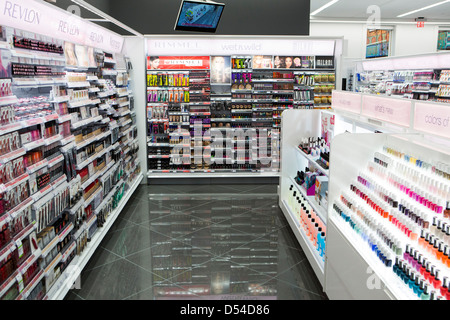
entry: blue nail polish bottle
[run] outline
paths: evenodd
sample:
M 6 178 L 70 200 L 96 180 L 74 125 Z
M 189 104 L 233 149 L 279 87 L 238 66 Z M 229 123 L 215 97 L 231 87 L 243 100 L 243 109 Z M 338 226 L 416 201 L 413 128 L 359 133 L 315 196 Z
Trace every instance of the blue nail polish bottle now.
M 408 287 L 411 289 L 413 289 L 413 287 L 415 279 L 415 275 L 412 271 L 411 273 L 408 281 Z
M 425 288 L 421 286 L 423 285 L 425 285 L 421 283 L 419 276 L 417 276 L 414 287 L 415 292 L 418 297 L 419 298 L 420 298 L 423 292 L 423 288 Z

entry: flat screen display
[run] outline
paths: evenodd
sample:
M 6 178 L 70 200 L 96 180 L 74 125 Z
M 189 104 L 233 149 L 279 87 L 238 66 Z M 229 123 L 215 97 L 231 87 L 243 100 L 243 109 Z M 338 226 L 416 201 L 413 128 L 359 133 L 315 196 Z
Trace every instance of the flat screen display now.
M 207 32 L 214 33 L 216 30 L 223 12 L 225 4 L 211 2 L 183 0 L 180 8 L 175 27 L 175 30 L 188 31 Z

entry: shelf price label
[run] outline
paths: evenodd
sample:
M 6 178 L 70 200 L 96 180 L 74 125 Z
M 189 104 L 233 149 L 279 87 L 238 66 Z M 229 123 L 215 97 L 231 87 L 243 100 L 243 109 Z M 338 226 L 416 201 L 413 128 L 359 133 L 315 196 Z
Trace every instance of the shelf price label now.
M 386 98 L 374 96 L 364 95 L 362 99 L 362 114 L 369 117 L 379 120 L 388 122 L 399 125 L 405 127 L 410 127 L 410 121 L 412 105 L 412 102 L 407 100 L 401 100 L 390 98 Z
M 360 94 L 353 93 L 340 91 L 333 91 L 332 94 L 332 108 L 336 109 L 340 109 L 346 111 L 358 114 L 360 114 L 361 110 L 361 99 L 362 99 Z
M 419 103 L 415 103 L 414 116 L 414 129 L 422 132 L 431 134 L 447 138 L 450 138 L 450 108 L 446 105 L 441 104 L 425 103 Z

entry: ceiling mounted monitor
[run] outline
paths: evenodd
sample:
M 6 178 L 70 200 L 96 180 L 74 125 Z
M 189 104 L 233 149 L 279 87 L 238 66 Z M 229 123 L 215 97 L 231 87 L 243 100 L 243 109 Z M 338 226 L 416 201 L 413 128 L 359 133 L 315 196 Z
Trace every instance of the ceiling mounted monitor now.
M 216 3 L 211 1 L 191 0 L 183 0 L 181 4 L 177 19 L 175 26 L 175 30 L 214 33 L 216 30 L 222 15 L 225 5 L 222 3 Z

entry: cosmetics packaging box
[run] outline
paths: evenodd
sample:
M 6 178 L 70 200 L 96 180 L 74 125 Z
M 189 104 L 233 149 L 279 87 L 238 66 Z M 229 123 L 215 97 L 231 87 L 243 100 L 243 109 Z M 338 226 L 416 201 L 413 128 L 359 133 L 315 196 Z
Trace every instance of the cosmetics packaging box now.
M 315 198 L 318 203 L 322 206 L 326 208 L 328 203 L 327 199 L 328 189 L 328 181 L 329 183 L 328 177 L 324 176 L 318 176 L 316 177 L 315 190 Z
M 314 172 L 307 172 L 305 176 L 305 186 L 307 193 L 308 196 L 314 196 L 315 194 L 315 186 L 316 178 L 317 174 Z

